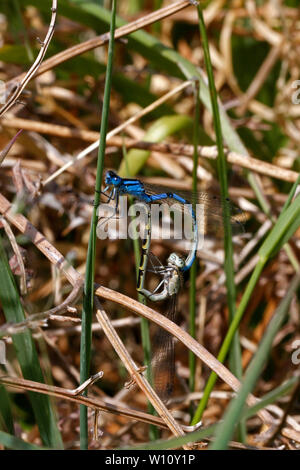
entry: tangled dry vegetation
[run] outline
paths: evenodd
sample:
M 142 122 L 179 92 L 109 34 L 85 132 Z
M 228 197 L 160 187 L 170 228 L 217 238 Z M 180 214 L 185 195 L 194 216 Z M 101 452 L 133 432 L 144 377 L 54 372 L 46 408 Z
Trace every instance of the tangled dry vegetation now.
M 104 371 L 88 384 L 88 398 L 81 395 L 79 376 L 82 291 L 95 181 L 97 148 L 76 162 L 76 157 L 99 138 L 108 36 L 109 24 L 85 9 L 81 19 L 58 1 L 58 12 L 52 11 L 53 30 L 50 19 L 51 2 L 27 2 L 19 0 L 14 7 L 7 1 L 0 16 L 0 78 L 5 84 L 5 100 L 12 105 L 2 105 L 0 143 L 2 160 L 0 179 L 0 204 L 2 236 L 11 269 L 17 282 L 26 319 L 15 324 L 1 313 L 1 336 L 6 345 L 7 363 L 1 366 L 2 382 L 6 384 L 13 406 L 15 435 L 30 443 L 41 445 L 42 441 L 26 389 L 52 395 L 64 448 L 79 448 L 79 403 L 89 405 L 89 423 L 94 432 L 88 448 L 110 449 L 149 441 L 149 423 L 161 426 L 163 437 L 183 434 L 189 422 L 191 409 L 196 408 L 213 364 L 220 376 L 203 415 L 204 426 L 218 422 L 239 383 L 228 371 L 211 362 L 206 350 L 216 358 L 229 324 L 223 264 L 223 244 L 212 240 L 197 254 L 199 267 L 196 281 L 197 335 L 198 347 L 178 329 L 171 329 L 180 340 L 176 342 L 176 387 L 168 408 L 173 413 L 166 417 L 151 416 L 147 410 L 148 384 L 135 368 L 143 364 L 140 327 L 141 315 L 169 327 L 157 313 L 137 301 L 134 251 L 131 240 L 102 240 L 97 242 L 95 280 L 98 286 L 92 341 L 91 375 Z M 228 123 L 244 143 L 245 151 L 228 140 L 223 128 L 230 174 L 230 198 L 248 214 L 244 235 L 234 243 L 238 305 L 258 258 L 258 249 L 280 213 L 299 171 L 300 107 L 298 101 L 300 55 L 299 2 L 275 0 L 261 2 L 212 0 L 204 10 L 215 82 L 219 97 L 229 117 Z M 152 11 L 154 2 L 145 2 L 143 11 L 131 12 L 129 2 L 120 2 L 118 13 L 128 23 L 117 30 L 105 167 L 118 169 L 126 152 L 149 151 L 140 174 L 145 180 L 182 189 L 191 189 L 192 155 L 191 125 L 195 106 L 192 82 L 179 71 L 159 69 L 157 57 L 152 61 L 151 45 L 128 41 L 129 34 L 142 28 L 197 67 L 206 82 L 203 50 L 199 37 L 197 10 L 185 1 L 164 3 L 165 10 Z M 247 368 L 298 268 L 300 231 L 296 231 L 287 249 L 283 248 L 267 264 L 256 286 L 240 325 L 243 371 Z M 300 419 L 298 393 L 292 390 L 267 408 L 274 426 L 265 439 L 260 438 L 263 416 L 256 415 L 247 420 L 247 443 L 230 442 L 233 448 L 248 446 L 293 449 L 300 446 Z M 295 293 L 284 322 L 276 335 L 264 369 L 253 391 L 255 397 L 261 397 L 296 375 L 298 366 L 291 359 L 299 333 L 299 302 Z M 211 112 L 202 104 L 200 121 L 203 128 L 199 150 L 198 175 L 199 188 L 218 190 L 214 125 Z M 33 336 L 47 385 L 23 379 L 11 339 L 29 327 Z M 190 121 L 179 131 L 150 144 L 146 132 L 154 122 L 169 115 L 184 115 Z M 178 298 L 178 326 L 188 330 L 189 284 L 188 278 Z M 188 390 L 188 350 L 187 345 L 197 356 L 195 393 Z M 152 250 L 163 261 L 175 246 L 171 242 L 154 240 Z M 138 384 L 124 387 L 133 376 Z M 164 304 L 150 307 L 164 313 Z M 205 448 L 209 440 L 203 440 L 197 447 Z M 182 245 L 176 244 L 176 250 L 184 253 Z M 97 436 L 96 420 L 101 431 Z

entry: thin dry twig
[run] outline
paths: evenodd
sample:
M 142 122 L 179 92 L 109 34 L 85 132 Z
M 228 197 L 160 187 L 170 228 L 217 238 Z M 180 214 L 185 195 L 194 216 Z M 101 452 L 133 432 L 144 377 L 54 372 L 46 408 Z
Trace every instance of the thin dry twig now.
M 83 285 L 83 279 L 78 277 L 75 282 L 70 293 L 67 297 L 61 304 L 46 311 L 37 313 L 30 315 L 23 321 L 18 323 L 10 324 L 5 324 L 0 327 L 0 338 L 6 336 L 10 336 L 14 334 L 19 333 L 23 331 L 27 328 L 35 329 L 39 326 L 46 326 L 48 319 L 57 319 L 59 314 L 61 319 L 63 314 L 68 311 L 69 307 L 77 301 L 82 291 Z M 68 316 L 67 318 L 69 321 L 70 319 Z
M 107 146 L 124 147 L 128 149 L 134 148 L 167 154 L 173 156 L 183 156 L 193 157 L 194 146 L 181 143 L 155 143 L 137 140 L 127 137 L 121 137 L 115 135 L 134 121 L 126 121 L 122 125 L 108 133 L 107 138 Z M 72 128 L 65 126 L 13 117 L 0 120 L 3 127 L 12 128 L 21 127 L 26 130 L 38 132 L 44 134 L 56 136 L 64 138 L 79 138 L 85 141 L 94 141 L 100 137 L 98 132 L 81 129 Z M 224 148 L 228 162 L 267 176 L 289 182 L 295 182 L 298 176 L 297 172 L 245 155 L 242 155 Z M 217 157 L 217 150 L 216 146 L 198 146 L 198 156 L 215 160 Z M 44 186 L 64 170 L 70 167 L 77 162 L 82 152 L 43 182 Z M 97 141 L 90 150 L 92 146 L 87 147 L 83 152 L 89 149 L 88 153 L 96 148 L 99 142 Z M 136 119 L 142 116 L 138 115 Z M 177 88 L 176 92 L 180 91 Z M 86 152 L 83 156 L 87 155 Z M 134 116 L 130 120 L 136 117 Z
M 57 0 L 52 0 L 51 14 L 51 18 L 48 30 L 45 38 L 43 42 L 40 42 L 41 48 L 39 53 L 36 59 L 27 73 L 23 75 L 16 87 L 14 92 L 8 100 L 3 106 L 0 110 L 0 117 L 6 112 L 13 106 L 20 95 L 30 80 L 36 75 L 45 55 L 51 41 L 54 31 L 57 12 Z M 17 79 L 13 79 L 13 83 L 18 82 L 18 77 Z
M 258 71 L 255 76 L 249 87 L 241 99 L 240 97 L 241 102 L 241 106 L 237 110 L 238 115 L 244 115 L 245 112 L 248 106 L 249 101 L 253 99 L 257 95 L 259 91 L 262 87 L 265 81 L 268 77 L 271 71 L 279 57 L 282 50 L 281 44 L 272 47 L 266 58 Z
M 168 427 L 165 423 L 162 418 L 140 411 L 132 409 L 111 403 L 107 399 L 103 400 L 99 398 L 86 397 L 81 395 L 82 391 L 78 394 L 78 389 L 72 390 L 50 385 L 14 377 L 0 376 L 0 383 L 19 389 L 32 391 L 53 396 L 71 401 L 77 404 L 82 404 L 92 409 L 122 416 L 141 421 L 148 424 L 152 424 L 168 430 Z M 197 429 L 199 425 L 193 426 L 188 426 L 182 425 L 182 428 L 187 432 L 191 432 Z M 93 380 L 92 376 L 88 381 Z M 96 381 L 100 377 L 96 377 Z M 88 387 L 92 384 L 88 383 Z
M 173 96 L 184 89 L 192 83 L 190 79 L 181 84 L 177 87 L 155 101 L 145 108 L 136 113 L 123 123 L 118 126 L 114 129 L 107 133 L 106 137 L 106 141 L 120 132 L 142 117 L 149 113 L 154 109 L 159 106 Z M 45 186 L 52 181 L 61 174 L 67 169 L 99 147 L 99 139 L 95 142 L 94 142 L 78 154 L 71 160 L 65 164 L 55 172 L 46 179 L 47 180 L 42 181 L 42 185 Z
M 282 417 L 281 417 L 280 421 L 271 435 L 266 444 L 271 445 L 276 437 L 280 432 L 284 426 L 287 418 L 295 403 L 299 398 L 300 386 L 300 380 L 299 382 L 300 377 L 298 377 L 298 383 L 295 387 L 293 392 L 286 407 Z
M 194 353 L 198 357 L 212 370 L 230 386 L 233 390 L 237 392 L 241 385 L 240 381 L 222 364 L 200 344 L 186 332 L 177 325 L 162 315 L 150 308 L 122 294 L 113 291 L 103 286 L 98 286 L 95 292 L 96 295 L 107 300 L 111 300 L 123 306 L 127 309 L 152 321 L 160 327 L 165 329 L 173 335 Z M 267 424 L 273 424 L 273 419 L 271 415 L 264 410 L 260 410 L 258 413 L 261 419 Z M 250 393 L 247 399 L 247 404 L 251 406 L 258 403 L 260 401 Z
M 131 376 L 143 391 L 157 412 L 166 423 L 175 436 L 182 436 L 184 433 L 180 425 L 176 421 L 151 386 L 145 377 L 142 375 L 139 367 L 137 367 L 111 323 L 100 303 L 99 299 L 95 298 L 96 316 L 103 329 L 103 330 L 127 369 Z M 186 449 L 190 448 L 187 446 L 182 446 Z
M 12 248 L 16 256 L 20 273 L 20 291 L 22 295 L 26 295 L 27 291 L 26 278 L 26 273 L 22 255 L 21 254 L 19 245 L 18 245 L 15 237 L 14 234 L 11 229 L 10 226 L 4 217 L 0 217 L 0 221 L 3 226 L 3 227 L 10 242 Z
M 4 148 L 4 149 L 0 151 L 0 166 L 1 166 L 5 158 L 13 145 L 17 139 L 20 134 L 22 133 L 23 129 L 20 129 L 16 134 Z

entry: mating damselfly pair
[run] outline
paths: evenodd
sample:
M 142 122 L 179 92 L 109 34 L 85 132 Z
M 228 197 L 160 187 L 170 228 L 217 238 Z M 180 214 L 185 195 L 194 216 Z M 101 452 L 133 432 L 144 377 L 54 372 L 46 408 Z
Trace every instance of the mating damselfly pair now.
M 196 193 L 196 194 L 186 191 L 174 191 L 167 187 L 154 185 L 132 178 L 122 178 L 113 171 L 106 171 L 105 180 L 106 187 L 101 193 L 107 196 L 106 204 L 114 200 L 114 208 L 113 213 L 110 218 L 116 215 L 119 208 L 120 197 L 127 195 L 132 197 L 142 202 L 146 206 L 147 219 L 147 223 L 151 222 L 150 216 L 148 207 L 154 204 L 165 202 L 173 207 L 175 202 L 177 209 L 189 214 L 192 224 L 192 240 L 188 255 L 184 261 L 174 253 L 170 258 L 170 263 L 176 266 L 180 272 L 185 272 L 190 269 L 196 257 L 199 236 L 204 234 L 209 237 L 219 235 L 223 232 L 224 217 L 228 219 L 235 232 L 243 230 L 244 215 L 240 209 L 235 206 L 227 199 L 223 201 L 219 198 L 211 195 L 205 192 Z M 140 271 L 144 272 L 147 264 L 144 262 L 148 259 L 150 251 L 148 246 L 147 254 L 143 247 Z M 154 296 L 151 300 L 162 300 L 168 296 L 167 292 L 166 295 L 161 297 Z M 141 287 L 141 275 L 140 273 L 138 284 L 138 291 Z M 151 230 L 146 231 L 146 238 L 151 236 Z M 144 295 L 150 298 L 151 294 L 145 290 Z M 196 206 L 200 206 L 201 211 L 195 211 Z
M 145 228 L 145 235 L 142 245 L 142 253 L 137 286 L 137 290 L 147 298 L 154 302 L 169 299 L 169 305 L 166 316 L 173 321 L 175 320 L 177 299 L 177 295 L 182 284 L 183 274 L 189 270 L 195 260 L 198 244 L 199 233 L 211 236 L 222 234 L 224 223 L 224 218 L 229 221 L 234 230 L 243 231 L 244 216 L 241 210 L 234 206 L 228 199 L 224 200 L 204 192 L 194 194 L 186 191 L 174 191 L 169 188 L 149 184 L 133 178 L 122 178 L 111 170 L 106 172 L 105 179 L 105 188 L 102 193 L 107 197 L 106 203 L 114 201 L 114 216 L 118 212 L 120 196 L 128 195 L 142 202 L 146 208 L 147 220 Z M 151 217 L 150 206 L 161 202 L 175 203 L 179 206 L 181 211 L 189 214 L 192 224 L 192 242 L 188 255 L 185 259 L 174 252 L 169 256 L 166 267 L 150 252 L 151 236 Z M 157 392 L 163 399 L 167 399 L 172 387 L 174 372 L 174 345 L 173 336 L 161 328 L 154 340 L 155 351 L 153 360 L 154 370 L 154 381 Z M 145 288 L 146 271 L 153 272 L 161 278 L 153 292 Z M 201 205 L 200 218 L 195 208 L 196 204 Z

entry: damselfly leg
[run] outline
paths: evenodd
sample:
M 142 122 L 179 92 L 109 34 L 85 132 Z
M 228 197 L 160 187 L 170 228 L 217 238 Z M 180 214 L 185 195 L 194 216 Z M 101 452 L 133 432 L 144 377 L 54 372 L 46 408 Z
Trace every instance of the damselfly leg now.
M 104 220 L 98 224 L 98 228 L 105 224 L 110 220 L 114 218 L 118 218 L 116 216 L 118 211 L 119 205 L 119 194 L 116 189 L 115 187 L 111 188 L 110 186 L 106 186 L 104 190 L 99 193 L 107 197 L 107 199 L 104 204 L 108 204 L 112 201 L 115 201 L 115 206 L 114 204 L 113 212 L 110 216 L 106 217 L 104 217 Z M 106 193 L 110 190 L 111 190 L 109 194 Z
M 151 238 L 151 212 L 149 206 L 145 205 L 147 217 L 147 221 L 145 225 L 145 235 L 142 244 L 142 249 L 141 258 L 138 275 L 137 290 L 147 298 L 152 301 L 160 301 L 175 294 L 179 291 L 182 276 L 181 272 L 184 270 L 185 262 L 180 256 L 173 252 L 169 257 L 167 262 L 167 266 L 163 266 L 157 258 L 150 252 Z M 162 279 L 157 286 L 152 292 L 145 288 L 145 280 L 147 271 L 156 273 L 162 277 Z M 149 260 L 152 266 L 148 268 Z

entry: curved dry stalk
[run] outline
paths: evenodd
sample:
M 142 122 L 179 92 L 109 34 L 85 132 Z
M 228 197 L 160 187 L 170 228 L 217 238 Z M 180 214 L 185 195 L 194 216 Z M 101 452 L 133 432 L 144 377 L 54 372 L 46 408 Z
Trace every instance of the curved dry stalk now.
M 51 18 L 48 30 L 44 41 L 40 43 L 41 47 L 40 51 L 36 59 L 27 73 L 20 77 L 20 82 L 11 96 L 8 100 L 3 106 L 0 110 L 0 116 L 1 116 L 12 107 L 26 86 L 29 81 L 34 77 L 42 62 L 52 38 L 54 31 L 57 12 L 57 0 L 52 0 L 51 14 Z M 15 83 L 18 79 L 18 76 L 17 79 L 13 79 L 11 82 Z
M 95 292 L 96 295 L 107 300 L 109 300 L 123 306 L 127 309 L 152 321 L 160 327 L 163 328 L 173 335 L 195 354 L 199 358 L 226 383 L 237 393 L 241 386 L 240 381 L 222 364 L 210 353 L 184 330 L 161 314 L 131 298 L 102 286 L 98 286 Z M 258 414 L 264 423 L 273 425 L 274 421 L 271 415 L 265 410 L 260 410 Z M 247 399 L 247 404 L 251 406 L 258 403 L 260 400 L 250 393 Z
M 96 316 L 103 329 L 104 332 L 109 340 L 133 379 L 143 391 L 157 412 L 168 426 L 175 436 L 182 436 L 184 433 L 180 425 L 176 421 L 151 386 L 145 377 L 142 375 L 141 370 L 135 363 L 129 354 L 105 312 L 100 303 L 99 299 L 95 298 Z M 182 447 L 188 450 L 189 446 L 184 446 Z
M 59 398 L 66 399 L 79 405 L 82 404 L 94 410 L 101 411 L 126 417 L 163 428 L 168 430 L 168 427 L 165 423 L 162 418 L 140 411 L 135 410 L 110 403 L 107 401 L 97 398 L 85 397 L 80 394 L 83 390 L 77 391 L 81 386 L 76 388 L 75 390 L 54 386 L 14 377 L 0 376 L 0 383 L 21 390 L 26 390 L 49 395 Z M 200 426 L 186 426 L 182 425 L 182 428 L 187 432 L 195 431 Z M 89 381 L 93 380 L 94 376 L 82 385 L 88 386 L 92 385 Z M 94 379 L 98 380 L 99 376 Z

